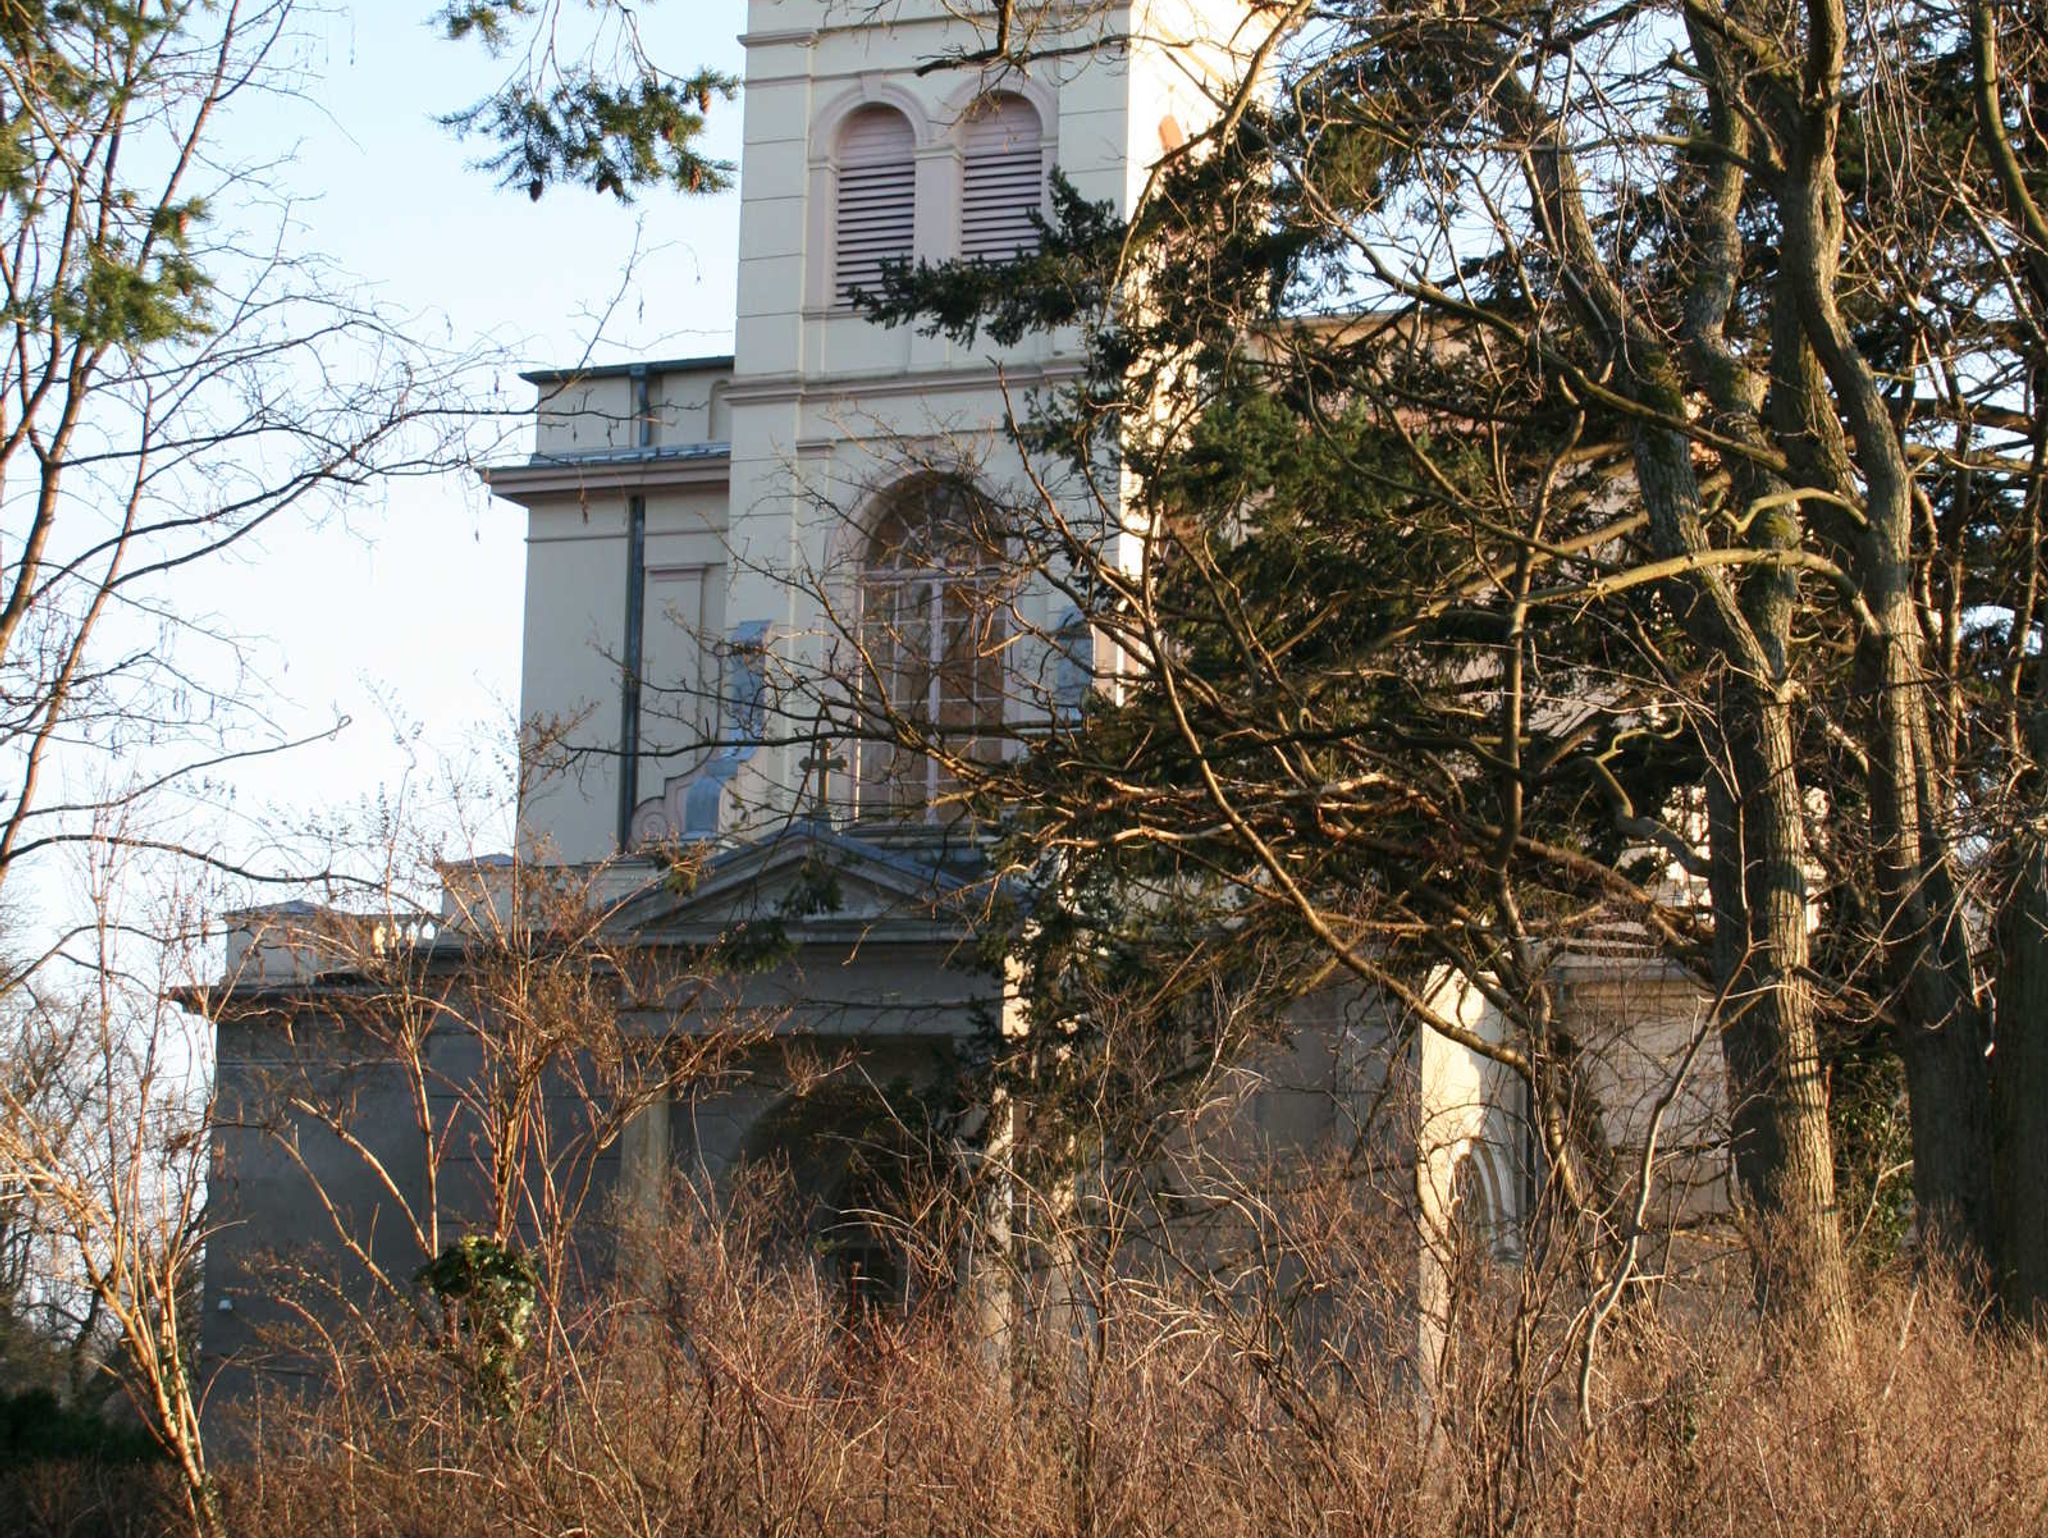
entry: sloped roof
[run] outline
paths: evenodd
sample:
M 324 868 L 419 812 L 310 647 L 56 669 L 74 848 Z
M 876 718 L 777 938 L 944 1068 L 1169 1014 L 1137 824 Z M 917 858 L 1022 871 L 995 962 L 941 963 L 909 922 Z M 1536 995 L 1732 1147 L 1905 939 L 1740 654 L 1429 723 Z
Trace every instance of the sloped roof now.
M 620 907 L 615 924 L 643 933 L 650 942 L 707 940 L 739 921 L 778 918 L 795 940 L 822 942 L 963 940 L 990 890 L 984 865 L 969 840 L 866 838 L 808 819 L 796 821 L 776 834 L 742 844 L 713 857 L 686 891 L 662 881 Z

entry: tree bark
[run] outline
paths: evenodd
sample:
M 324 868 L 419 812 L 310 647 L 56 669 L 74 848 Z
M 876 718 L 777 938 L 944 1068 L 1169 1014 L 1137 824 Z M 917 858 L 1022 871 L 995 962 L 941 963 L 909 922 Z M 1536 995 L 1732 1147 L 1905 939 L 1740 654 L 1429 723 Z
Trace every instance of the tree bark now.
M 1834 1184 L 1833 1156 L 1810 958 L 1805 812 L 1789 693 L 1775 686 L 1768 653 L 1730 592 L 1710 590 L 1716 576 L 1704 571 L 1678 597 L 1690 632 L 1724 671 L 1708 745 L 1719 748 L 1720 773 L 1708 777 L 1708 867 L 1714 914 L 1716 975 L 1728 1004 L 1722 1039 L 1728 1081 L 1735 1178 L 1749 1223 L 1757 1299 L 1767 1310 L 1813 1329 L 1831 1350 L 1846 1343 L 1848 1280 Z M 1639 434 L 1635 461 L 1660 554 L 1677 553 L 1703 537 L 1686 508 L 1692 480 L 1688 446 L 1667 434 Z M 1791 610 L 1767 603 L 1754 617 L 1774 625 Z
M 2008 1317 L 2037 1325 L 2048 1310 L 2048 775 L 2048 657 L 2035 666 L 2035 695 L 2023 734 L 2030 763 L 2020 786 L 2022 816 L 2017 820 L 2013 883 L 1999 917 L 1995 1048 L 1992 1058 L 1992 1203 L 1999 1291 Z M 1996 0 L 1973 0 L 1969 8 L 1975 108 L 1979 135 L 2015 235 L 2027 301 L 2032 307 L 2036 341 L 2048 327 L 2048 217 L 2033 195 L 2005 123 Z M 2043 497 L 2041 456 L 2047 435 L 2037 419 L 2029 510 L 2036 529 Z M 2031 384 L 2037 414 L 2048 382 L 2048 359 L 2036 353 Z M 2027 557 L 2038 563 L 2043 552 L 2033 547 Z
M 1991 1240 L 1985 1172 L 1990 1166 L 1989 1080 L 1983 1063 L 1986 1032 L 1945 823 L 1948 801 L 1931 729 L 1931 688 L 1914 589 L 1914 481 L 1907 454 L 1872 363 L 1860 349 L 1838 304 L 1844 212 L 1838 152 L 1848 20 L 1841 0 L 1805 0 L 1803 49 L 1797 57 L 1758 59 L 1759 118 L 1769 125 L 1779 168 L 1771 179 L 1781 229 L 1779 290 L 1791 302 L 1844 427 L 1861 485 L 1862 521 L 1852 551 L 1866 619 L 1859 660 L 1875 693 L 1869 733 L 1869 819 L 1878 903 L 1877 943 L 1896 1040 L 1908 1081 L 1916 1195 L 1924 1238 L 1972 1266 L 1988 1254 Z
M 1832 1149 L 1809 963 L 1804 796 L 1797 769 L 1790 692 L 1784 685 L 1788 573 L 1762 573 L 1753 617 L 1727 572 L 1704 565 L 1672 584 L 1673 601 L 1700 652 L 1720 670 L 1722 708 L 1704 735 L 1728 778 L 1708 840 L 1718 961 L 1733 1012 L 1724 1042 L 1736 1139 L 1736 1176 L 1751 1217 L 1758 1296 L 1775 1314 L 1818 1333 L 1831 1348 L 1846 1340 L 1847 1275 L 1834 1192 Z M 1531 192 L 1583 326 L 1614 364 L 1619 387 L 1663 422 L 1680 423 L 1688 415 L 1685 383 L 1665 346 L 1621 290 L 1591 226 L 1578 169 L 1557 123 L 1512 74 L 1498 85 L 1504 126 L 1533 148 L 1525 163 Z M 1694 556 L 1709 550 L 1700 485 L 1686 433 L 1645 419 L 1634 432 L 1631 456 L 1657 556 Z
M 2017 830 L 2018 858 L 2012 888 L 1998 925 L 1998 948 L 2003 961 L 1998 993 L 1996 1050 L 1994 1057 L 1992 1203 L 1996 1228 L 1999 1291 L 2006 1313 L 2015 1322 L 2040 1324 L 2048 1312 L 2048 783 L 2037 772 L 2029 787 L 2033 815 Z M 2029 726 L 2036 763 L 2048 756 L 2048 714 L 2037 710 Z
M 1849 1288 L 1835 1192 L 1832 1142 L 1817 1033 L 1817 1002 L 1811 977 L 1803 810 L 1796 802 L 1790 712 L 1740 697 L 1748 691 L 1739 685 L 1723 691 L 1721 734 L 1730 760 L 1727 783 L 1709 780 L 1710 878 L 1715 910 L 1715 956 L 1729 1011 L 1721 1035 L 1730 1091 L 1730 1126 L 1735 1177 L 1750 1235 L 1759 1304 L 1808 1317 L 1833 1345 L 1841 1340 Z

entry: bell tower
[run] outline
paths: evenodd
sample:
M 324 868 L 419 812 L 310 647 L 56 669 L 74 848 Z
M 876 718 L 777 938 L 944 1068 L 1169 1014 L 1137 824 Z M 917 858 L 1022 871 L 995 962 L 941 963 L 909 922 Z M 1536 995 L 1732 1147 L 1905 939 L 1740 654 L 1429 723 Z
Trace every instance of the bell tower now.
M 1086 198 L 1129 212 L 1158 161 L 1215 119 L 1252 70 L 1270 31 L 1269 0 L 1052 0 L 1032 6 L 1002 54 L 993 47 L 994 0 L 749 0 L 735 354 L 532 372 L 540 397 L 533 457 L 486 473 L 493 492 L 529 510 L 521 716 L 530 734 L 521 839 L 538 854 L 573 865 L 672 840 L 744 840 L 804 811 L 864 824 L 886 812 L 911 821 L 944 793 L 924 762 L 837 740 L 822 683 L 845 680 L 854 629 L 884 616 L 888 677 L 862 683 L 985 746 L 982 722 L 1022 725 L 1087 687 L 1090 635 L 1050 592 L 1005 586 L 1002 625 L 964 634 L 961 617 L 986 590 L 957 580 L 948 562 L 1000 569 L 1006 552 L 941 528 L 1027 482 L 1002 426 L 1027 392 L 1071 376 L 1081 362 L 1073 336 L 1035 334 L 1006 349 L 873 324 L 849 301 L 893 260 L 1003 259 L 1031 245 L 1055 168 Z
M 730 410 L 729 586 L 723 613 L 760 647 L 767 742 L 733 781 L 721 832 L 787 813 L 801 801 L 840 804 L 849 768 L 833 753 L 774 741 L 803 736 L 802 704 L 778 699 L 773 679 L 817 676 L 845 641 L 868 524 L 894 484 L 935 472 L 995 491 L 1021 474 L 1000 427 L 1023 392 L 1072 372 L 1077 361 L 1072 337 L 1037 334 L 1006 350 L 982 339 L 968 346 L 867 320 L 848 299 L 891 259 L 1004 258 L 1031 244 L 1055 166 L 1083 197 L 1129 211 L 1158 160 L 1223 110 L 1264 40 L 1255 0 L 1153 0 L 1149 3 L 1058 3 L 1031 10 L 1032 33 L 998 58 L 972 7 L 949 0 L 751 0 L 746 46 L 738 301 Z M 1051 635 L 1059 617 L 1032 614 L 1029 627 Z

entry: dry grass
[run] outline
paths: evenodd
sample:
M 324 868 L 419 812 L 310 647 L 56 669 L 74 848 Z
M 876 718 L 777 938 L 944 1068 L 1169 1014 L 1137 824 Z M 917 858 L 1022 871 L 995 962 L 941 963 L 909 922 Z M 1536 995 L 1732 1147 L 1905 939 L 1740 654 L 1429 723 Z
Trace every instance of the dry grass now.
M 184 1530 L 185 1515 L 175 1474 L 167 1466 L 80 1458 L 59 1458 L 0 1464 L 0 1532 L 15 1538 L 153 1538 Z
M 704 1224 L 668 1238 L 659 1300 L 613 1298 L 556 1327 L 529 1354 L 518 1409 L 495 1419 L 428 1345 L 394 1326 L 375 1349 L 334 1362 L 332 1391 L 315 1406 L 270 1405 L 260 1452 L 232 1469 L 226 1494 L 234 1532 L 428 1538 L 498 1535 L 1130 1535 L 1495 1534 L 2038 1534 L 2048 1502 L 2048 1363 L 2040 1346 L 1989 1329 L 1939 1283 L 1874 1280 L 1860 1314 L 1853 1360 L 1817 1361 L 1773 1346 L 1738 1307 L 1711 1303 L 1628 1315 L 1596 1363 L 1589 1433 L 1580 1426 L 1567 1291 L 1529 1286 L 1527 1268 L 1492 1273 L 1465 1300 L 1458 1348 L 1427 1412 L 1414 1355 L 1387 1321 L 1400 1270 L 1356 1263 L 1397 1249 L 1367 1234 L 1347 1258 L 1324 1224 L 1278 1290 L 1130 1268 L 1021 1329 L 1009 1372 L 996 1372 L 946 1309 L 858 1319 L 807 1264 L 765 1265 L 745 1226 Z

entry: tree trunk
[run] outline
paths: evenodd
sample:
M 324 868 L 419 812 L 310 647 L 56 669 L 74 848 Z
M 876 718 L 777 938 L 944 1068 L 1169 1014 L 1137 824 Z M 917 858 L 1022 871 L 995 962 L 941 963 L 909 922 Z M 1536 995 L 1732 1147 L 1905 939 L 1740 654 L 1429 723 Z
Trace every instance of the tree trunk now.
M 1998 997 L 1996 1049 L 1992 1059 L 1993 1157 L 1992 1189 L 2000 1295 L 2009 1318 L 2020 1323 L 2041 1323 L 2048 1310 L 2048 782 L 2037 774 L 2028 788 L 2033 813 L 2017 831 L 2018 860 L 2012 887 L 1997 928 L 1998 950 L 2003 960 Z M 2048 713 L 2037 710 L 2028 727 L 2037 764 L 2048 754 Z
M 1708 864 L 1715 919 L 1716 972 L 1726 1000 L 1723 1033 L 1736 1184 L 1750 1227 L 1759 1305 L 1817 1333 L 1831 1349 L 1846 1340 L 1847 1273 L 1834 1188 L 1833 1151 L 1811 973 L 1805 812 L 1790 699 L 1772 680 L 1782 668 L 1780 624 L 1789 620 L 1790 607 L 1759 602 L 1750 613 L 1707 571 L 1677 593 L 1685 623 L 1706 655 L 1720 659 L 1722 683 L 1706 741 L 1720 772 L 1708 774 Z M 1686 445 L 1668 433 L 1639 433 L 1634 460 L 1660 555 L 1683 553 L 1702 537 L 1689 510 L 1696 497 Z
M 1709 837 L 1717 938 L 1730 1012 L 1726 1047 L 1736 1137 L 1737 1178 L 1753 1222 L 1759 1295 L 1773 1311 L 1836 1345 L 1846 1340 L 1847 1277 L 1834 1192 L 1832 1151 L 1809 961 L 1804 795 L 1796 763 L 1790 692 L 1783 680 L 1789 605 L 1759 592 L 1760 611 L 1751 615 L 1727 572 L 1703 565 L 1670 585 L 1672 599 L 1701 654 L 1721 672 L 1723 707 L 1703 734 L 1709 748 L 1722 747 L 1722 815 Z M 1679 424 L 1689 416 L 1686 388 L 1664 344 L 1617 282 L 1591 218 L 1567 136 L 1513 70 L 1498 79 L 1495 103 L 1508 130 L 1532 147 L 1524 171 L 1588 338 L 1612 361 L 1620 387 L 1649 413 L 1632 436 L 1632 457 L 1654 547 L 1661 558 L 1696 557 L 1709 549 L 1692 441 Z
M 1797 306 L 1802 327 L 1838 406 L 1862 481 L 1863 525 L 1856 549 L 1876 696 L 1870 754 L 1870 825 L 1879 902 L 1879 943 L 1910 1100 L 1915 1190 L 1925 1237 L 1972 1265 L 1989 1247 L 1989 1082 L 1983 1066 L 1984 1026 L 1945 829 L 1946 798 L 1932 744 L 1930 686 L 1914 593 L 1914 480 L 1908 456 L 1875 369 L 1860 347 L 1838 303 L 1845 216 L 1837 156 L 1848 23 L 1843 0 L 1805 0 L 1805 49 L 1796 88 L 1788 73 L 1765 84 L 1764 101 L 1780 144 L 1784 168 L 1777 181 L 1782 282 Z
M 975 1361 L 1001 1395 L 1008 1397 L 1016 1320 L 1014 1245 L 1015 1182 L 1012 1172 L 1016 1134 L 1016 1106 L 1005 1090 L 996 1090 L 979 1148 L 973 1151 L 980 1178 L 962 1257 L 960 1292 Z
M 1722 730 L 1732 785 L 1709 778 L 1709 859 L 1715 914 L 1716 968 L 1726 1001 L 1722 1040 L 1728 1080 L 1734 1173 L 1754 1255 L 1754 1283 L 1760 1307 L 1813 1326 L 1831 1347 L 1845 1340 L 1847 1271 L 1835 1194 L 1832 1139 L 1820 1056 L 1811 970 L 1803 813 L 1791 764 L 1794 746 L 1789 710 L 1745 680 L 1732 680 L 1722 693 Z
M 2048 656 L 2035 669 L 2035 699 L 2025 732 L 2032 765 L 2022 788 L 2013 885 L 1999 916 L 1996 1045 L 1991 1061 L 1992 1193 L 1997 1273 L 2001 1299 L 2011 1320 L 2039 1324 L 2048 1308 L 2048 776 L 2048 705 Z M 1976 117 L 1980 140 L 2015 234 L 2037 339 L 2048 316 L 2048 218 L 2027 182 L 2020 153 L 2008 133 L 2002 101 L 2003 73 L 1999 54 L 2000 18 L 1995 0 L 1973 0 L 1969 8 Z M 2038 529 L 2043 428 L 2038 418 L 2048 377 L 2048 362 L 2037 349 L 2030 368 L 2030 390 L 2037 414 L 2029 511 Z M 2028 559 L 2040 560 L 2038 545 Z

